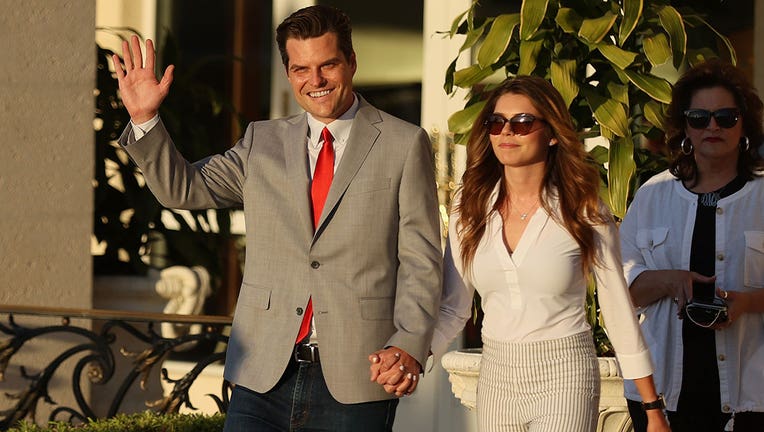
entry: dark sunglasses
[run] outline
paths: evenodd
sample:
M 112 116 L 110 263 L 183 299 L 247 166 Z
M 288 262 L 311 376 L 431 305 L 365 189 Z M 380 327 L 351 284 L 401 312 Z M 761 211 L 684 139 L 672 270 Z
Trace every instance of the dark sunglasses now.
M 489 134 L 493 135 L 497 135 L 501 134 L 505 124 L 509 124 L 511 133 L 517 135 L 526 135 L 535 131 L 534 126 L 535 122 L 545 122 L 545 120 L 538 118 L 531 114 L 521 113 L 513 116 L 512 118 L 508 119 L 498 114 L 490 114 L 483 124 L 487 126 Z
M 702 129 L 708 127 L 712 116 L 715 119 L 716 123 L 719 127 L 727 129 L 735 126 L 738 122 L 740 113 L 737 108 L 723 108 L 712 112 L 702 109 L 689 109 L 684 111 L 684 115 L 686 119 L 688 126 L 694 129 Z

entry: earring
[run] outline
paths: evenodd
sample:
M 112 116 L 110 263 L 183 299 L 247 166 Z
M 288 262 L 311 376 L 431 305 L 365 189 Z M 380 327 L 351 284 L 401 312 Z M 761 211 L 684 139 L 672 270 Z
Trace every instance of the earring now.
M 741 147 L 743 152 L 747 152 L 749 150 L 750 146 L 749 138 L 746 136 L 745 136 L 741 139 Z M 744 145 L 742 145 L 743 141 L 744 143 Z
M 694 147 L 689 139 L 689 137 L 686 137 L 681 141 L 680 146 L 681 152 L 685 155 L 691 155 L 693 151 Z

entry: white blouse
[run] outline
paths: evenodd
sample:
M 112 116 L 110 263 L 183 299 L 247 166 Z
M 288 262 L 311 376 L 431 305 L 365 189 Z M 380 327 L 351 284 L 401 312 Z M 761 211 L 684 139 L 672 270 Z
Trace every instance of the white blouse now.
M 585 315 L 586 281 L 581 270 L 580 249 L 574 238 L 540 207 L 531 218 L 514 251 L 510 254 L 504 244 L 502 218 L 498 212 L 490 212 L 485 233 L 477 248 L 471 272 L 465 274 L 459 254 L 461 248 L 457 228 L 459 224 L 459 213 L 452 212 L 449 224 L 449 237 L 444 264 L 444 288 L 438 321 L 432 346 L 436 358 L 442 354 L 470 317 L 473 294 L 476 288 L 481 297 L 484 316 L 482 331 L 485 336 L 494 340 L 509 342 L 526 342 L 555 339 L 591 330 Z M 649 353 L 643 340 L 623 275 L 616 226 L 611 223 L 595 227 L 599 265 L 594 269 L 598 290 L 598 298 L 606 323 L 608 335 L 615 349 L 623 375 L 628 378 L 640 378 L 651 374 L 653 369 Z M 494 204 L 498 196 L 498 183 L 489 201 Z M 558 201 L 551 199 L 554 208 Z M 459 192 L 453 202 L 461 198 Z

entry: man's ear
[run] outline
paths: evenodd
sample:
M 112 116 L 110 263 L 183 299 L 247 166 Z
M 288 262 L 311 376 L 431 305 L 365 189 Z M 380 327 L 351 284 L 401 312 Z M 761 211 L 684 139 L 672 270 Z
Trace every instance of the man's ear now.
M 349 61 L 349 64 L 351 68 L 353 75 L 354 75 L 357 69 L 357 61 L 355 52 L 353 51 L 351 54 Z

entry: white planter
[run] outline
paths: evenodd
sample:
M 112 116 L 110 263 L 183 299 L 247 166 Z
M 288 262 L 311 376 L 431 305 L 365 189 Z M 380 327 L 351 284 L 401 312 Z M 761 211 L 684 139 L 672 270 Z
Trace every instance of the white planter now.
M 601 378 L 601 391 L 597 432 L 632 432 L 632 427 L 625 399 L 623 395 L 623 380 L 619 373 L 615 358 L 602 358 L 598 358 Z M 445 354 L 441 361 L 443 368 L 448 372 L 453 394 L 461 401 L 462 405 L 471 410 L 476 407 L 476 393 L 482 353 L 480 349 L 451 351 Z

